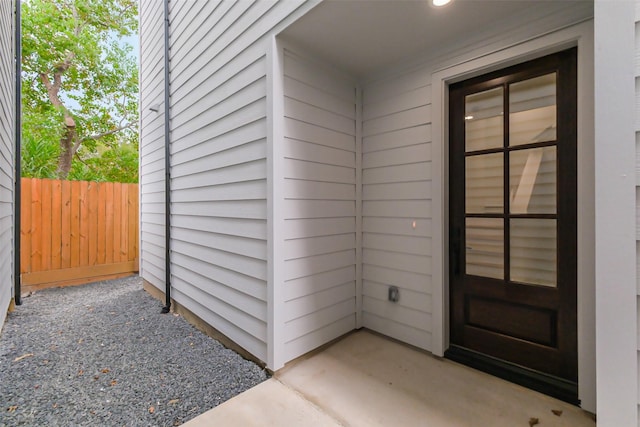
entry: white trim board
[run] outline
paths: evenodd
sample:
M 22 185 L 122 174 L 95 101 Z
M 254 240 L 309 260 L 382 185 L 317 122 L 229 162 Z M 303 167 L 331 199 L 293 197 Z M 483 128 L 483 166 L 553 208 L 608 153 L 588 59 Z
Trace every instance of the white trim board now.
M 629 1 L 596 1 L 594 7 L 594 79 L 595 83 L 594 106 L 594 133 L 595 243 L 594 275 L 595 279 L 596 347 L 595 351 L 596 363 L 598 424 L 605 426 L 636 426 L 638 421 L 637 303 L 635 245 L 635 165 L 635 64 L 635 4 Z
M 284 124 L 284 92 L 283 85 L 284 51 L 276 36 L 272 36 L 267 51 L 267 154 L 267 227 L 268 255 L 267 262 L 268 276 L 267 283 L 268 291 L 267 326 L 268 332 L 267 347 L 267 366 L 274 371 L 283 367 L 286 362 L 283 349 L 284 319 L 283 274 L 284 270 L 283 243 L 284 224 L 283 205 L 284 199 L 283 192 L 284 184 L 282 148 Z
M 433 242 L 433 314 L 432 353 L 442 357 L 449 344 L 449 312 L 447 268 L 448 262 L 448 179 L 447 121 L 448 101 L 448 84 L 559 51 L 574 46 L 578 46 L 578 103 L 579 107 L 578 130 L 578 184 L 579 188 L 578 201 L 578 284 L 578 325 L 579 395 L 584 409 L 595 412 L 595 288 L 593 269 L 595 237 L 593 179 L 593 153 L 594 141 L 592 124 L 593 120 L 593 23 L 589 21 L 553 33 L 527 40 L 515 45 L 467 61 L 461 57 L 450 67 L 439 69 L 432 74 L 432 121 L 433 159 L 440 159 L 433 164 L 433 222 L 441 227 L 434 227 Z

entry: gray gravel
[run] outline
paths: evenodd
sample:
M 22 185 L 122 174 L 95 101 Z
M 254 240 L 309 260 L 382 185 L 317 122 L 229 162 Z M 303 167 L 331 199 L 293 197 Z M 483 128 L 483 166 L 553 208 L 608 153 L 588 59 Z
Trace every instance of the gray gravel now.
M 23 299 L 23 304 L 10 314 L 0 336 L 0 426 L 26 425 L 31 426 L 170 426 L 179 425 L 210 409 L 266 379 L 267 375 L 262 369 L 195 329 L 180 316 L 160 313 L 161 304 L 143 291 L 140 277 L 122 279 L 74 287 L 41 291 Z

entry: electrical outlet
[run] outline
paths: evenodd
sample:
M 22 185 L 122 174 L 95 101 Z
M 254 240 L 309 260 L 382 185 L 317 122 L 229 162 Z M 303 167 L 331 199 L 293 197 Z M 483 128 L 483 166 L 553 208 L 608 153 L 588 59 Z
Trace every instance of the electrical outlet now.
M 399 298 L 399 288 L 395 286 L 390 286 L 388 290 L 388 300 L 392 302 L 398 302 Z

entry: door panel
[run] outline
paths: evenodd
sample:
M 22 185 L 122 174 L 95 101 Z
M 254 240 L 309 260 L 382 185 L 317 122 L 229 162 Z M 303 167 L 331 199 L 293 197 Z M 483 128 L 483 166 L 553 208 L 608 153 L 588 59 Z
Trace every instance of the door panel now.
M 577 219 L 576 49 L 565 51 L 450 86 L 450 234 L 451 348 L 446 354 L 453 357 L 467 350 L 464 360 L 476 358 L 507 367 L 512 374 L 535 375 L 541 382 L 565 384 L 565 400 L 575 399 L 577 390 L 577 276 L 576 264 Z

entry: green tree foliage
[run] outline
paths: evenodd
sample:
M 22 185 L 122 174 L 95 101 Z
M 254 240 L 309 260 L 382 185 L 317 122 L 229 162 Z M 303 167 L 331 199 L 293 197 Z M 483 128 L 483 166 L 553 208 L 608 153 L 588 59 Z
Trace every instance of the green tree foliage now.
M 22 2 L 23 132 L 23 176 L 109 181 L 137 182 L 138 168 L 138 69 L 133 47 L 122 43 L 120 38 L 137 33 L 137 0 L 29 0 Z

